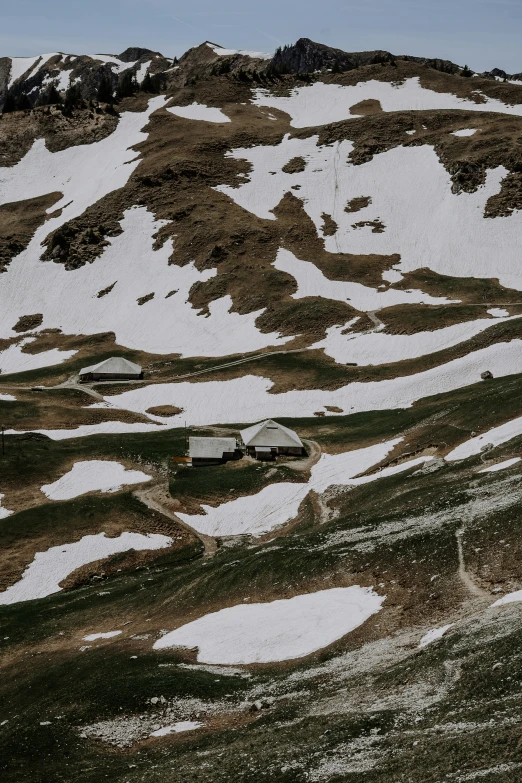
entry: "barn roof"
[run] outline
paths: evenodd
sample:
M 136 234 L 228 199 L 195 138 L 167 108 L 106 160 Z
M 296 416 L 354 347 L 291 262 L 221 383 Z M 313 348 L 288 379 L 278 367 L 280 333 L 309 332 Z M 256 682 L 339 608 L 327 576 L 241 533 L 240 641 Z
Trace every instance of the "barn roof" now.
M 97 364 L 80 369 L 80 375 L 89 373 L 112 374 L 133 374 L 131 375 L 141 374 L 142 370 L 141 366 L 129 361 L 123 357 L 111 357 Z
M 304 447 L 298 435 L 292 430 L 272 420 L 266 420 L 241 431 L 241 436 L 245 446 L 292 447 L 290 448 Z
M 192 458 L 204 458 L 221 459 L 226 451 L 232 453 L 236 450 L 236 438 L 214 437 L 189 437 L 189 456 Z

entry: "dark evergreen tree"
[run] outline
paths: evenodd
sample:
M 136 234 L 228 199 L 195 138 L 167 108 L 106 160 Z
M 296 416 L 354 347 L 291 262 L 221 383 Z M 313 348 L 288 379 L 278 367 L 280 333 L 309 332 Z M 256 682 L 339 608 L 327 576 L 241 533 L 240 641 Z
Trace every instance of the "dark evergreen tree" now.
M 22 93 L 18 98 L 16 103 L 16 107 L 18 111 L 28 111 L 32 109 L 32 104 L 26 93 Z
M 82 108 L 84 104 L 80 87 L 72 83 L 69 87 L 66 92 L 64 104 L 64 109 L 66 113 L 70 113 L 75 108 Z
M 97 101 L 104 103 L 112 103 L 114 99 L 113 89 L 111 81 L 105 76 L 102 76 L 98 89 L 97 94 Z
M 144 92 L 158 94 L 164 90 L 166 86 L 166 77 L 162 73 L 158 74 L 151 75 L 147 73 L 140 86 L 140 89 Z
M 15 98 L 11 93 L 7 93 L 2 110 L 2 114 L 6 114 L 17 110 L 17 102 Z
M 151 93 L 153 92 L 153 88 L 152 79 L 149 73 L 147 73 L 144 78 L 140 86 L 140 89 L 144 92 Z
M 135 74 L 129 71 L 125 71 L 120 79 L 117 89 L 116 94 L 117 99 L 120 100 L 124 98 L 133 96 L 138 91 L 139 87 L 138 83 L 137 83 Z
M 56 88 L 55 84 L 51 84 L 44 96 L 43 103 L 47 105 L 53 105 L 62 103 L 62 99 L 60 94 Z
M 461 76 L 468 78 L 472 76 L 474 74 L 473 73 L 466 64 L 463 69 L 461 73 Z
M 339 65 L 339 63 L 336 59 L 336 62 L 335 60 L 331 69 L 331 73 L 336 74 L 340 73 L 341 71 L 341 69 Z

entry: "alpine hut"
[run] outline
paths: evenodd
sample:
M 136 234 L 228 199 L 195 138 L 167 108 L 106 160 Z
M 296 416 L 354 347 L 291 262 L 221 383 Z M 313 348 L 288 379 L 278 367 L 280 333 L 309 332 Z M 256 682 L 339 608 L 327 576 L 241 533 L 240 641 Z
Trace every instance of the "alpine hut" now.
M 143 378 L 142 368 L 138 365 L 122 357 L 112 357 L 97 364 L 81 369 L 79 375 L 81 382 L 104 380 L 137 380 Z
M 241 459 L 243 455 L 235 438 L 219 437 L 189 437 L 189 456 L 193 466 L 198 466 L 217 464 L 221 464 L 231 460 Z
M 304 446 L 296 432 L 272 420 L 266 420 L 241 431 L 241 437 L 245 447 L 246 453 L 259 459 L 267 460 L 273 459 L 279 454 L 302 455 L 306 453 Z

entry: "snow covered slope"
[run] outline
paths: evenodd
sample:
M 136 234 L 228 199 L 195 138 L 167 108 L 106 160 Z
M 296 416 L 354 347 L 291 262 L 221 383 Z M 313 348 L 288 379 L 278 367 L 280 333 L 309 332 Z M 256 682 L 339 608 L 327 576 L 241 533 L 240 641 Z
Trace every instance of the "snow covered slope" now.
M 346 52 L 302 39 L 269 55 L 205 41 L 176 60 L 146 49 L 84 55 L 54 53 L 28 58 L 0 58 L 0 510 L 1 780 L 137 783 L 151 777 L 166 783 L 245 781 L 315 783 L 520 779 L 521 503 L 522 471 L 522 179 L 522 83 L 476 74 L 450 61 L 376 52 Z M 240 433 L 268 418 L 295 432 L 305 454 L 241 453 Z M 238 439 L 237 460 L 193 466 L 186 456 L 187 436 Z M 97 366 L 140 366 L 139 376 L 96 379 L 79 372 Z

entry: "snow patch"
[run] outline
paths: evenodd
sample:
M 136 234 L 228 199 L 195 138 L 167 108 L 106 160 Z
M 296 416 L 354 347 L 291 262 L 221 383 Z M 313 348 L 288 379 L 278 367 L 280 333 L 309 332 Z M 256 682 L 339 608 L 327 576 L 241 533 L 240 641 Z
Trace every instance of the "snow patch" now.
M 107 558 L 115 554 L 132 550 L 138 551 L 162 549 L 172 545 L 172 538 L 158 534 L 141 534 L 125 532 L 118 536 L 109 538 L 103 533 L 84 536 L 77 542 L 55 546 L 43 552 L 37 552 L 33 561 L 26 569 L 20 580 L 0 593 L 0 605 L 7 605 L 46 597 L 61 590 L 60 583 L 76 570 L 86 564 Z
M 106 493 L 112 493 L 122 489 L 123 485 L 127 485 L 150 481 L 152 477 L 140 471 L 127 470 L 118 462 L 102 460 L 88 460 L 75 463 L 70 471 L 53 483 L 41 487 L 41 491 L 52 500 L 67 500 L 89 492 L 97 490 Z
M 2 393 L 0 393 L 0 401 L 16 401 L 16 397 L 10 394 Z
M 166 726 L 154 731 L 149 735 L 152 737 L 159 737 L 168 735 L 172 733 L 177 733 L 194 730 L 200 728 L 203 724 L 198 721 L 181 721 L 176 723 Z
M 179 106 L 169 107 L 167 111 L 177 116 L 188 119 L 197 120 L 201 120 L 209 122 L 218 123 L 231 122 L 230 118 L 219 108 L 215 107 L 210 107 L 194 102 L 187 106 Z
M 451 135 L 459 137 L 466 137 L 474 135 L 476 133 L 477 129 L 463 129 L 452 132 Z
M 142 63 L 136 72 L 136 81 L 140 84 L 142 83 L 146 75 L 147 75 L 148 69 L 152 62 L 152 60 Z
M 123 62 L 118 58 L 112 55 L 94 54 L 96 55 L 86 55 L 95 60 L 97 60 L 109 65 L 113 71 L 119 74 L 135 66 L 138 61 L 128 62 Z
M 482 434 L 472 438 L 459 445 L 445 456 L 446 461 L 451 461 L 460 460 L 480 453 L 486 445 L 497 446 L 510 440 L 522 434 L 522 417 L 518 417 L 509 421 Z M 511 372 L 516 373 L 522 370 L 515 369 Z
M 450 326 L 432 331 L 419 332 L 408 335 L 396 335 L 383 332 L 359 333 L 344 333 L 348 325 L 328 327 L 326 338 L 312 345 L 311 349 L 324 348 L 325 353 L 339 363 L 354 362 L 361 366 L 393 363 L 423 356 L 445 350 L 470 339 L 499 322 L 510 320 L 509 318 L 489 319 L 480 319 Z
M 69 359 L 77 353 L 77 350 L 63 350 L 53 349 L 33 354 L 24 352 L 22 349 L 34 341 L 35 337 L 30 337 L 16 344 L 11 345 L 3 351 L 0 351 L 0 370 L 3 375 L 27 371 L 60 364 Z
M 491 606 L 494 607 L 500 606 L 511 603 L 518 602 L 522 601 L 522 589 L 514 592 L 507 594 L 501 598 L 495 601 Z
M 501 318 L 505 317 L 509 315 L 509 313 L 506 309 L 500 308 L 491 308 L 487 310 L 487 313 L 496 318 Z
M 333 300 L 349 302 L 355 309 L 362 311 L 376 310 L 401 304 L 421 303 L 430 305 L 447 303 L 453 301 L 443 297 L 433 297 L 418 290 L 405 291 L 391 288 L 385 291 L 380 291 L 360 283 L 332 280 L 326 277 L 314 263 L 298 259 L 291 251 L 280 248 L 273 264 L 275 268 L 292 276 L 297 281 L 298 289 L 291 297 L 297 299 L 312 296 L 318 296 Z
M 444 626 L 437 628 L 431 630 L 422 637 L 419 644 L 419 648 L 422 648 L 439 639 L 454 625 L 451 623 Z
M 240 55 L 246 56 L 257 59 L 271 59 L 273 55 L 269 53 L 252 51 L 244 50 L 230 49 L 224 48 L 214 44 L 208 43 L 207 42 L 207 46 L 213 50 L 217 54 L 221 56 Z
M 155 642 L 153 649 L 167 649 L 175 647 L 198 648 L 198 661 L 206 663 L 229 664 L 246 664 L 288 660 L 302 657 L 328 646 L 359 626 L 380 609 L 385 597 L 377 594 L 370 588 L 353 586 L 345 588 L 334 588 L 274 601 L 269 603 L 241 604 L 206 615 L 171 632 Z
M 1 493 L 0 494 L 0 519 L 2 519 L 6 518 L 12 514 L 14 512 L 3 507 L 2 506 L 2 499 L 3 499 L 5 495 Z
M 121 634 L 122 634 L 122 630 L 113 631 L 89 634 L 83 637 L 83 641 L 95 641 L 99 639 L 107 639 L 112 638 Z
M 38 65 L 37 71 L 53 57 L 60 53 L 48 53 L 34 57 L 18 58 L 11 58 L 11 66 L 8 86 L 8 90 L 16 80 L 22 76 L 28 77 L 34 74 L 35 69 Z
M 508 459 L 504 461 L 500 462 L 478 471 L 478 473 L 483 473 L 496 472 L 507 468 L 519 462 L 522 459 L 519 457 L 513 457 L 515 458 Z
M 253 104 L 278 109 L 291 115 L 291 126 L 301 128 L 328 124 L 361 116 L 350 112 L 351 107 L 365 100 L 375 100 L 379 102 L 384 112 L 414 110 L 455 109 L 480 112 L 491 111 L 514 115 L 522 115 L 522 105 L 509 106 L 496 99 L 486 97 L 485 103 L 476 103 L 470 99 L 459 98 L 452 94 L 436 92 L 421 86 L 419 77 L 412 77 L 399 84 L 371 80 L 351 86 L 330 84 L 316 82 L 309 86 L 294 88 L 288 97 L 273 96 L 267 89 L 259 89 L 254 92 Z

